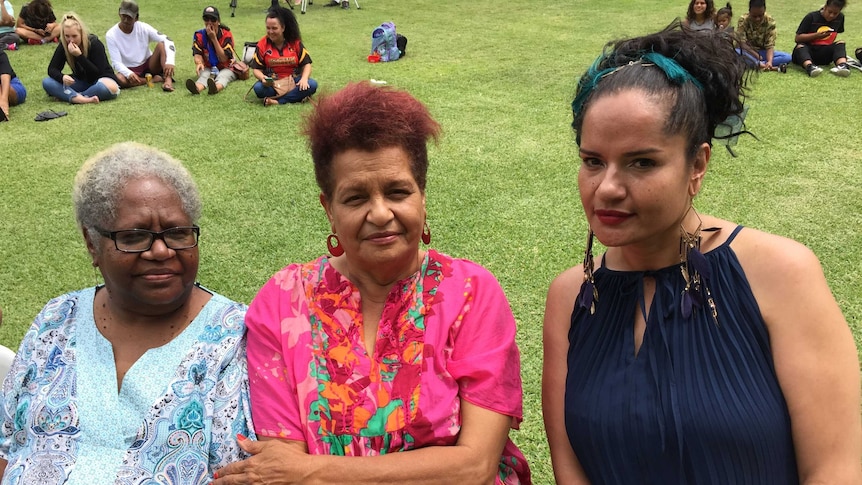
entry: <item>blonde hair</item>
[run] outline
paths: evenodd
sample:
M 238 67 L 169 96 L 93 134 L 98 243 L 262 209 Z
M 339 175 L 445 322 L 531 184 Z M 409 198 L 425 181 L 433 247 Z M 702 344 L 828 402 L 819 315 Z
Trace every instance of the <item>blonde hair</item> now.
M 89 33 L 86 26 L 76 13 L 72 12 L 65 13 L 61 20 L 61 24 L 60 39 L 66 55 L 66 59 L 69 66 L 74 72 L 75 66 L 75 56 L 71 55 L 68 49 L 68 44 L 65 32 L 66 28 L 75 28 L 79 29 L 81 37 L 81 42 L 79 46 L 82 52 L 82 56 L 87 57 L 90 45 L 89 38 Z

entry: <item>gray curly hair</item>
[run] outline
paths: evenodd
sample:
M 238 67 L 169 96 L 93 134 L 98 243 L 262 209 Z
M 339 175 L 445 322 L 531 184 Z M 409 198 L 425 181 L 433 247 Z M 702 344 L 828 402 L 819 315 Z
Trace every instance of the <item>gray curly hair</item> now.
M 117 214 L 117 204 L 128 182 L 132 180 L 147 178 L 157 178 L 175 190 L 179 197 L 185 213 L 195 225 L 200 217 L 202 204 L 196 185 L 187 169 L 178 161 L 166 153 L 142 144 L 131 142 L 124 142 L 112 146 L 88 159 L 76 175 L 72 194 L 72 198 L 77 220 L 80 226 L 87 229 L 91 243 L 98 248 L 100 241 L 100 236 L 95 227 L 111 228 Z

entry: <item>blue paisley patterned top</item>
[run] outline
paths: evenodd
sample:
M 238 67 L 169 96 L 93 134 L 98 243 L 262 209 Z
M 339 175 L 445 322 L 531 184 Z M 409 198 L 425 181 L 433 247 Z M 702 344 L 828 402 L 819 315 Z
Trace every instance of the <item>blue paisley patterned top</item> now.
M 148 350 L 128 371 L 118 394 L 112 346 L 96 328 L 93 315 L 94 287 L 54 298 L 43 308 L 26 335 L 3 386 L 0 432 L 0 457 L 9 461 L 1 484 L 209 484 L 214 470 L 247 457 L 235 441 L 237 432 L 253 437 L 249 411 L 244 331 L 245 306 L 214 294 L 192 323 L 178 336 L 164 346 Z

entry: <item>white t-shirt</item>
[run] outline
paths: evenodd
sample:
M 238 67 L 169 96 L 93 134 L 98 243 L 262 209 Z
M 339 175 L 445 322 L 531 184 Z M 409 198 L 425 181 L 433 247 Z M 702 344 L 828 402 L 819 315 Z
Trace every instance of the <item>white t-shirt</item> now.
M 106 35 L 107 46 L 113 69 L 124 76 L 129 76 L 132 72 L 130 68 L 139 66 L 153 54 L 149 46 L 152 42 L 156 43 L 165 42 L 166 64 L 175 65 L 176 50 L 173 41 L 150 25 L 144 22 L 136 21 L 133 26 L 132 32 L 127 34 L 120 29 L 118 23 L 110 28 Z

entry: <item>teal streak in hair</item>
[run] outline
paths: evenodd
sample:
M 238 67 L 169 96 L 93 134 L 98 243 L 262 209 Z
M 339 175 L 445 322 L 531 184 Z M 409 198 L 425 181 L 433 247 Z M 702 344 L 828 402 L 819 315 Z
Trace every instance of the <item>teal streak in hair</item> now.
M 572 110 L 576 117 L 580 112 L 586 99 L 601 79 L 606 75 L 616 70 L 618 67 L 610 67 L 600 70 L 599 66 L 606 57 L 604 54 L 597 58 L 581 79 L 579 82 L 579 88 L 575 98 L 572 102 Z
M 688 81 L 692 82 L 698 89 L 703 89 L 701 83 L 679 64 L 674 60 L 659 53 L 651 52 L 643 55 L 641 59 L 654 64 L 664 72 L 668 79 L 678 85 L 681 85 Z
M 597 58 L 579 82 L 579 89 L 571 105 L 575 118 L 580 113 L 587 98 L 602 78 L 624 67 L 636 64 L 647 65 L 654 65 L 664 72 L 668 80 L 679 86 L 690 81 L 699 89 L 703 89 L 703 85 L 678 63 L 674 60 L 656 52 L 650 52 L 642 55 L 638 61 L 634 61 L 618 66 L 609 67 L 600 70 L 599 66 L 609 55 L 603 54 Z

